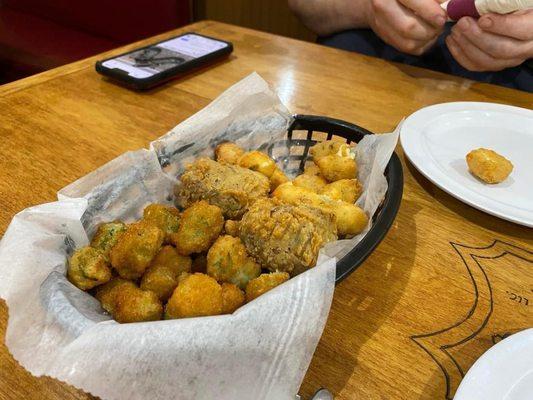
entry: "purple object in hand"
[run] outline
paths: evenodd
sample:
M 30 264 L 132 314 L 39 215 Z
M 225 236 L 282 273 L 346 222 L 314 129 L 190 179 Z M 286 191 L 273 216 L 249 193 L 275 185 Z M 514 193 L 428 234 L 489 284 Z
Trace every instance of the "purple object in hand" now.
M 475 4 L 475 0 L 451 0 L 447 6 L 447 12 L 449 17 L 453 20 L 458 20 L 462 17 L 469 16 L 475 18 L 481 17 L 476 8 Z

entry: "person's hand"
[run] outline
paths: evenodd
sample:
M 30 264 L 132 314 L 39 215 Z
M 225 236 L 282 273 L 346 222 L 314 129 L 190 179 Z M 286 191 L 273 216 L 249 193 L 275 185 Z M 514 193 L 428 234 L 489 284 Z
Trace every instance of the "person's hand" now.
M 368 24 L 379 37 L 390 45 L 403 52 L 415 55 L 421 55 L 434 44 L 446 21 L 446 14 L 436 0 L 368 0 L 366 12 L 366 19 Z
M 533 57 L 533 10 L 526 10 L 506 15 L 492 14 L 482 15 L 477 21 L 469 17 L 461 18 L 452 29 L 452 33 L 446 38 L 446 44 L 454 58 L 465 68 L 471 71 L 499 71 L 503 69 L 520 65 L 526 60 Z

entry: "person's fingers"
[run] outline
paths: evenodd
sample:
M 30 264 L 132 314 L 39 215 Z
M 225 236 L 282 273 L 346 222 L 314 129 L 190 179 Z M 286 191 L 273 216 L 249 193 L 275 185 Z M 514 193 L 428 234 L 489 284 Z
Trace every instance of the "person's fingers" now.
M 445 40 L 447 46 L 450 52 L 456 61 L 462 66 L 466 69 L 472 71 L 478 71 L 478 67 L 465 55 L 452 36 L 447 36 Z
M 528 59 L 533 52 L 533 41 L 521 41 L 516 39 L 487 32 L 482 30 L 473 18 L 466 17 L 460 19 L 452 31 L 458 30 L 466 37 L 477 47 L 486 53 L 497 59 Z
M 533 10 L 522 10 L 524 11 L 504 15 L 496 14 L 486 14 L 480 17 L 479 21 L 479 25 L 484 31 L 521 40 L 533 40 Z
M 432 26 L 403 6 L 395 0 L 371 0 L 376 21 L 381 20 L 382 25 L 388 25 L 390 29 L 394 31 L 402 37 L 414 40 L 424 40 L 428 41 L 433 39 L 441 30 Z
M 433 26 L 437 28 L 442 28 L 446 21 L 446 13 L 437 1 L 431 0 L 398 0 L 403 6 L 410 10 L 416 15 L 420 17 L 425 21 Z
M 468 38 L 461 34 L 458 30 L 454 30 L 449 37 L 453 42 L 454 45 L 461 50 L 461 52 L 468 60 L 473 65 L 473 69 L 467 68 L 473 71 L 499 71 L 509 67 L 518 65 L 524 60 L 516 59 L 497 59 L 484 52 L 472 43 Z

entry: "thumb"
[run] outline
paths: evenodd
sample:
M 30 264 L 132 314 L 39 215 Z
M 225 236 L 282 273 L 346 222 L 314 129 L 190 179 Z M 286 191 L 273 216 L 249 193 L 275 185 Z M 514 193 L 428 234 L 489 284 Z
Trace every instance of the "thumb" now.
M 533 40 L 533 10 L 525 10 L 514 13 L 502 15 L 503 14 L 486 14 L 480 17 L 478 23 L 481 29 L 487 32 L 510 37 L 520 40 Z

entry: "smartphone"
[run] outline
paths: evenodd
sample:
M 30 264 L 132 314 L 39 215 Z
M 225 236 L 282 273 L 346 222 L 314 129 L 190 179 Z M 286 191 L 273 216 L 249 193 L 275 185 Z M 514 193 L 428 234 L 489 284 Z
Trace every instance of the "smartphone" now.
M 233 43 L 190 32 L 179 36 L 169 39 L 107 59 L 101 61 L 97 61 L 95 67 L 97 72 L 120 82 L 129 87 L 140 90 L 148 89 L 195 69 L 205 66 L 229 55 L 233 50 Z

